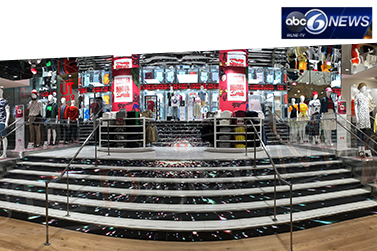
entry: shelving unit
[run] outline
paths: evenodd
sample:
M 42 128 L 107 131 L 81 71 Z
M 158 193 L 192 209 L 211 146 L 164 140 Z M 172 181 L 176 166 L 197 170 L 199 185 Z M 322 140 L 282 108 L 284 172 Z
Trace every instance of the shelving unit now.
M 250 152 L 254 150 L 254 141 L 258 151 L 262 149 L 259 138 L 257 135 L 254 135 L 254 130 L 249 120 L 252 119 L 255 127 L 257 131 L 257 133 L 262 139 L 262 133 L 263 119 L 259 118 L 236 118 L 234 117 L 230 118 L 211 118 L 205 119 L 212 121 L 214 128 L 214 138 L 213 147 L 208 147 L 206 151 L 225 152 L 244 152 L 247 144 L 247 151 Z M 245 132 L 236 132 L 234 129 L 238 127 L 245 128 Z M 224 120 L 228 120 L 230 124 L 221 124 L 219 123 Z M 234 139 L 237 135 L 241 136 L 245 136 L 244 139 Z M 245 147 L 237 148 L 233 145 L 238 144 L 244 145 Z
M 100 121 L 99 151 L 122 152 L 134 152 L 153 151 L 153 148 L 150 146 L 146 146 L 146 134 L 147 122 L 152 122 L 155 120 L 150 118 L 140 117 L 142 118 L 133 118 L 111 119 L 105 119 L 101 118 Z

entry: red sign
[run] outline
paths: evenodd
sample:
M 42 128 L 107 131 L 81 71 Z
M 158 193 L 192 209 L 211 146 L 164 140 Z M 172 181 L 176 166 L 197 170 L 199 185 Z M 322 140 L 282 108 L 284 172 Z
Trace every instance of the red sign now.
M 120 59 L 114 60 L 113 69 L 115 70 L 124 69 L 128 69 L 132 68 L 132 59 L 130 58 L 122 58 Z
M 346 101 L 342 100 L 340 101 L 338 101 L 338 114 L 346 114 L 346 110 L 347 106 L 346 105 Z
M 195 89 L 200 89 L 202 85 L 204 88 L 205 89 L 210 90 L 219 89 L 219 84 L 208 83 L 208 84 L 195 83 L 193 84 L 143 84 L 141 87 L 142 90 L 169 90 L 170 88 L 171 85 L 175 91 L 176 90 Z
M 228 74 L 227 75 L 227 80 L 228 100 L 231 101 L 246 101 L 246 85 L 247 87 L 246 80 L 246 75 L 241 73 L 230 73 Z
M 63 97 L 68 101 L 73 100 L 75 99 L 75 95 L 72 94 L 72 85 L 74 84 L 73 80 L 70 79 L 60 84 L 60 92 L 62 99 Z
M 280 91 L 285 91 L 287 90 L 287 86 L 285 85 L 266 85 L 256 84 L 252 84 L 250 85 L 249 86 L 249 90 L 258 90 L 275 91 L 273 90 Z

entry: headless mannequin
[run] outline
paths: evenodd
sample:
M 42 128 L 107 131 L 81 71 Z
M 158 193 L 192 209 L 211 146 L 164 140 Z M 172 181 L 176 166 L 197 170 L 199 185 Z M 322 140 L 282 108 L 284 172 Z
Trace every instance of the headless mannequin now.
M 298 131 L 297 125 L 298 109 L 295 109 L 297 110 L 288 109 L 291 111 L 288 111 L 288 116 L 290 119 L 291 137 L 291 141 L 295 142 L 297 137 Z M 297 107 L 296 106 L 295 98 L 292 98 L 291 103 L 292 103 L 291 107 L 293 108 Z
M 355 109 L 356 123 L 359 130 L 370 128 L 370 122 L 365 125 L 360 125 L 358 124 L 362 122 L 362 120 L 366 120 L 366 119 L 362 117 L 366 117 L 369 122 L 369 106 L 367 111 L 364 112 L 367 114 L 359 114 L 360 110 L 359 112 L 358 101 L 357 103 L 355 99 Z M 355 98 L 356 100 L 357 98 L 357 96 L 361 94 L 362 95 L 364 99 L 368 100 L 366 86 L 364 86 L 360 88 L 359 92 Z M 361 143 L 358 147 L 359 152 L 363 152 L 365 150 L 365 146 Z M 360 138 L 365 141 L 364 135 L 358 134 L 359 138 Z
M 63 96 L 63 98 L 61 98 L 61 104 L 62 104 L 59 108 L 59 112 L 60 116 L 57 118 L 60 119 L 59 123 L 61 124 L 60 127 L 61 136 L 63 139 L 65 144 L 66 143 L 67 143 L 68 130 L 67 129 L 67 124 L 68 122 L 69 124 L 69 119 L 67 123 L 66 121 L 65 115 L 67 112 L 68 106 L 66 104 L 66 100 Z M 61 114 L 61 108 L 62 106 L 66 106 L 64 114 Z
M 5 121 L 0 123 L 4 124 L 4 128 L 6 128 L 8 125 L 10 114 L 10 109 L 9 104 L 3 97 L 3 91 L 4 90 L 0 89 L 0 101 L 6 101 L 5 112 Z M 6 153 L 7 149 L 8 141 L 6 137 L 4 137 L 2 141 L 3 145 L 3 153 L 0 157 L 0 159 L 3 159 L 7 157 Z M 7 132 L 5 131 L 4 131 L 3 134 Z
M 71 130 L 70 131 L 70 140 L 74 141 L 77 140 L 77 128 L 78 112 L 78 108 L 75 107 L 75 100 L 72 100 L 69 112 L 68 123 L 72 123 L 70 125 Z
M 56 129 L 53 125 L 52 128 L 48 128 L 47 133 L 47 141 L 50 146 L 51 140 L 51 131 L 52 133 L 53 140 L 52 143 L 54 145 L 56 144 L 56 140 L 57 134 Z M 49 95 L 48 98 L 48 104 L 52 105 L 54 100 L 53 99 L 53 95 Z M 57 124 L 58 114 L 56 114 L 55 119 L 55 121 L 51 120 L 50 122 L 54 123 Z M 53 119 L 52 117 L 51 119 Z
M 299 126 L 299 131 L 300 143 L 303 143 L 304 140 L 305 130 L 306 123 L 305 122 L 301 122 Z M 308 113 L 307 109 L 304 111 L 303 112 L 301 108 L 299 109 L 298 109 L 300 113 L 304 113 L 303 116 L 305 117 L 301 117 L 301 120 L 307 120 L 308 118 Z M 304 103 L 305 99 L 305 96 L 301 95 L 300 98 L 300 102 L 299 107 L 302 106 L 306 107 L 308 106 Z

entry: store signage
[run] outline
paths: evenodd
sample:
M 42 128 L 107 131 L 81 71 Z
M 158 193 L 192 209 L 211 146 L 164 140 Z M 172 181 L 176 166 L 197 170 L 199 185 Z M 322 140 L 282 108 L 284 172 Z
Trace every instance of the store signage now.
M 122 76 L 118 76 L 114 77 L 114 84 L 113 82 L 114 88 L 114 103 L 123 103 L 132 102 L 133 100 L 132 94 L 133 92 L 133 84 L 132 75 L 120 75 Z
M 72 85 L 74 85 L 74 83 L 72 79 L 70 79 L 60 84 L 60 91 L 61 97 L 66 99 L 68 101 L 74 100 L 75 99 L 75 95 L 73 94 Z
M 370 30 L 369 38 L 372 38 L 372 7 L 289 7 L 282 7 L 282 38 L 285 39 L 363 39 Z
M 18 128 L 15 133 L 15 150 L 18 151 L 22 151 L 24 150 L 25 138 L 25 126 L 22 126 L 24 122 L 24 105 L 16 105 L 15 108 L 15 116 L 17 120 L 16 123 L 16 128 Z
M 111 87 L 107 86 L 103 86 L 105 87 L 95 87 L 93 88 L 93 92 L 98 93 L 107 92 L 111 91 Z
M 120 58 L 122 59 L 118 59 L 114 60 L 113 67 L 114 70 L 124 69 L 128 69 L 132 68 L 132 58 Z
M 269 84 L 271 85 L 254 84 L 250 84 L 249 86 L 249 90 L 259 90 L 264 91 L 262 90 L 271 91 L 285 91 L 287 90 L 287 86 L 285 85 L 275 85 Z
M 228 93 L 227 91 L 228 97 L 228 101 L 246 101 L 246 76 L 245 74 L 237 73 L 228 73 L 227 76 L 228 81 L 227 82 L 227 87 Z
M 174 90 L 196 89 L 200 89 L 202 85 L 204 88 L 204 89 L 210 90 L 219 89 L 219 84 L 215 84 L 211 83 L 203 84 L 199 83 L 195 83 L 193 84 L 143 84 L 141 87 L 142 90 L 169 90 L 171 86 L 172 86 Z
M 245 67 L 247 66 L 247 60 L 245 55 L 239 54 L 232 54 L 229 52 L 228 51 L 227 60 L 227 66 Z
M 346 101 L 342 100 L 340 101 L 338 101 L 338 106 L 337 104 L 338 108 L 338 114 L 346 114 L 346 108 L 347 110 Z

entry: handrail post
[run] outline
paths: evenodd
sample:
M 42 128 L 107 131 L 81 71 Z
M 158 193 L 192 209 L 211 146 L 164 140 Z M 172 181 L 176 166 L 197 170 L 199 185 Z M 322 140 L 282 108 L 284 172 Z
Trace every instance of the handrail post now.
M 67 169 L 66 174 L 67 174 L 66 178 L 67 182 L 67 212 L 66 216 L 68 217 L 70 216 L 69 211 L 69 169 Z
M 290 188 L 290 251 L 293 251 L 293 198 L 293 194 L 292 189 L 293 191 L 293 186 L 291 183 Z
M 50 245 L 49 238 L 49 231 L 48 227 L 49 223 L 47 222 L 49 222 L 48 207 L 48 181 L 46 181 L 45 184 L 45 203 L 46 209 L 45 207 L 46 213 L 46 242 L 44 244 L 45 246 L 49 246 Z
M 277 221 L 276 214 L 277 216 L 276 201 L 277 197 L 276 190 L 276 172 L 274 172 L 274 216 L 273 221 Z
M 108 156 L 110 156 L 110 149 L 109 134 L 109 129 L 110 119 L 108 119 L 107 126 L 107 136 L 108 150 Z
M 247 156 L 248 139 L 247 135 L 248 137 L 247 126 L 247 120 L 244 120 L 245 132 L 245 142 L 246 140 L 245 147 L 245 156 Z
M 256 133 L 257 133 L 255 129 L 255 127 L 253 127 L 254 135 L 254 168 L 256 168 L 256 161 L 257 159 L 256 154 Z
M 98 138 L 99 132 L 99 128 L 97 128 L 94 137 L 95 135 L 95 165 L 97 168 L 97 157 L 98 159 L 97 152 L 97 148 Z M 96 128 L 97 124 L 97 117 L 95 114 L 94 121 L 94 128 Z M 98 129 L 98 133 L 97 135 L 97 131 Z

